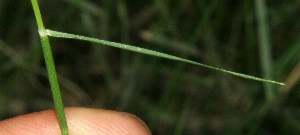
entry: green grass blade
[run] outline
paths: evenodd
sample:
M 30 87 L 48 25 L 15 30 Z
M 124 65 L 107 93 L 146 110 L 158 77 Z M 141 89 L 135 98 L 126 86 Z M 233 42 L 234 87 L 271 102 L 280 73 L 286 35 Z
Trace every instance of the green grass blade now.
M 183 62 L 192 64 L 203 67 L 219 71 L 233 75 L 248 79 L 264 82 L 282 85 L 284 85 L 284 83 L 279 82 L 260 78 L 239 73 L 230 71 L 215 67 L 207 65 L 193 61 L 178 57 L 151 50 L 124 44 L 113 42 L 102 40 L 97 39 L 78 35 L 71 34 L 60 32 L 49 30 L 47 29 L 45 34 L 49 35 L 48 36 L 60 38 L 65 38 L 81 40 L 97 43 L 103 44 L 109 46 L 127 50 L 135 52 L 154 56 Z
M 62 135 L 68 135 L 68 128 L 65 116 L 64 108 L 63 104 L 60 90 L 58 82 L 57 77 L 55 66 L 52 54 L 50 43 L 48 36 L 48 35 L 45 34 L 45 28 L 43 24 L 42 18 L 41 16 L 39 7 L 38 2 L 37 0 L 31 0 L 32 5 L 36 19 L 38 27 L 38 29 L 41 41 L 42 47 L 44 54 L 45 61 L 48 73 L 49 79 L 50 84 L 56 112 L 58 117 L 59 123 L 61 130 Z
M 272 79 L 273 77 L 272 78 L 273 67 L 271 50 L 272 50 L 270 43 L 269 28 L 268 29 L 267 18 L 267 13 L 266 9 L 265 0 L 255 0 L 256 12 L 256 16 L 258 27 L 257 29 L 258 33 L 259 45 L 260 53 L 261 67 L 263 75 L 264 78 L 268 79 Z M 276 91 L 273 91 L 272 85 L 268 84 L 264 84 L 265 91 L 266 95 L 266 99 L 269 101 L 271 101 L 276 97 L 274 97 L 276 93 L 273 93 Z

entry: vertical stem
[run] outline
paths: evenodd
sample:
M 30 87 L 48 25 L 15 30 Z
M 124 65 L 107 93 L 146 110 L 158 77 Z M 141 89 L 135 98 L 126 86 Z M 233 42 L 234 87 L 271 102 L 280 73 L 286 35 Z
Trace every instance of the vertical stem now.
M 261 64 L 261 68 L 263 73 L 263 77 L 267 79 L 272 79 L 272 66 L 271 49 L 269 37 L 269 30 L 267 22 L 266 8 L 265 4 L 265 0 L 255 0 L 256 20 L 257 20 L 258 28 L 257 27 L 259 42 L 260 58 Z M 266 116 L 272 107 L 275 97 L 275 92 L 274 92 L 271 84 L 264 83 L 266 102 L 261 106 L 259 110 L 255 110 L 255 115 L 253 115 L 254 117 L 250 116 L 252 120 L 253 119 L 254 123 L 253 124 L 249 126 L 249 131 L 248 135 L 253 135 L 257 134 L 260 125 L 262 124 L 263 120 Z
M 41 39 L 42 46 L 44 54 L 45 61 L 48 73 L 49 79 L 50 84 L 53 98 L 57 115 L 57 117 L 58 117 L 62 135 L 68 135 L 68 129 L 66 120 L 65 115 L 62 99 L 58 82 L 56 72 L 53 58 L 50 45 L 49 39 L 46 33 L 45 28 L 43 24 L 42 18 L 40 13 L 39 6 L 37 0 L 31 0 L 31 1 L 36 19 L 38 27 L 39 34 Z
M 261 66 L 264 78 L 268 79 L 272 79 L 272 66 L 271 49 L 269 37 L 269 28 L 268 28 L 266 12 L 265 0 L 255 0 L 256 12 L 257 21 L 258 25 L 258 30 L 259 42 L 260 52 Z M 272 85 L 267 83 L 264 83 L 265 93 L 267 101 L 271 103 L 274 98 L 275 94 L 272 88 Z

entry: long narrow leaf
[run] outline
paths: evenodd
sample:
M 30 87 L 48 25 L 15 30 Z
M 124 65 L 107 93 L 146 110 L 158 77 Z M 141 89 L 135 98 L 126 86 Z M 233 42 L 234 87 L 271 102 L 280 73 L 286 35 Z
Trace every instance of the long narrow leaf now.
M 271 83 L 276 84 L 283 85 L 285 84 L 280 82 L 264 79 L 260 78 L 243 74 L 226 70 L 211 66 L 196 62 L 182 58 L 174 56 L 151 50 L 124 44 L 113 42 L 102 40 L 97 39 L 78 35 L 71 34 L 60 32 L 49 30 L 47 29 L 45 34 L 49 35 L 48 36 L 60 38 L 67 38 L 81 40 L 97 43 L 103 44 L 109 46 L 127 50 L 139 53 L 150 55 L 163 58 L 184 62 L 200 66 L 211 69 L 219 71 L 226 73 L 244 78 L 258 81 Z

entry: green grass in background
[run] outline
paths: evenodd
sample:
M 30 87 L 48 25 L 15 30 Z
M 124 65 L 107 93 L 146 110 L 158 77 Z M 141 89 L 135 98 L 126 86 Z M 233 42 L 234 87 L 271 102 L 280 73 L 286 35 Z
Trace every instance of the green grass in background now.
M 262 134 L 299 134 L 299 120 L 297 116 L 299 99 L 299 75 L 295 77 L 291 75 L 299 72 L 297 66 L 299 62 L 299 27 L 300 22 L 297 18 L 300 12 L 299 1 L 284 1 L 278 2 L 268 1 L 265 5 L 268 13 L 266 18 L 270 33 L 269 38 L 274 66 L 272 74 L 274 80 L 285 81 L 288 86 L 281 87 L 275 86 L 274 91 L 279 90 L 272 105 L 266 107 L 265 90 L 262 83 L 247 80 L 184 64 L 122 51 L 113 48 L 91 45 L 85 45 L 91 43 L 69 40 L 51 39 L 52 46 L 62 91 L 64 102 L 67 106 L 80 106 L 120 110 L 134 113 L 143 119 L 150 127 L 154 134 L 249 134 L 253 133 Z M 246 0 L 237 2 L 231 1 L 180 0 L 152 1 L 130 1 L 122 0 L 110 1 L 65 0 L 61 1 L 39 1 L 43 13 L 45 26 L 51 29 L 93 37 L 118 42 L 136 45 L 201 62 L 211 65 L 247 74 L 258 76 L 263 76 L 260 68 L 259 39 L 255 2 Z M 36 26 L 29 1 L 20 2 L 0 0 L 0 119 L 35 111 L 52 108 L 52 99 L 49 87 L 38 37 Z

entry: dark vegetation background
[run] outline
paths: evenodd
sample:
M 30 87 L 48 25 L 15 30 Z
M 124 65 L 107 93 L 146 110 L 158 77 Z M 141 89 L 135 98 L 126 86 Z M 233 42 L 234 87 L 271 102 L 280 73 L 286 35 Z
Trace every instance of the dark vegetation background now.
M 161 135 L 238 134 L 300 134 L 300 87 L 299 83 L 300 69 L 300 0 L 283 0 L 279 1 L 267 0 L 266 2 L 272 61 L 268 66 L 273 68 L 271 72 L 274 80 L 285 82 L 286 86 L 274 86 L 272 91 L 277 97 L 268 103 L 265 94 L 264 83 L 240 78 L 195 66 L 182 63 L 134 53 L 87 42 L 63 39 L 50 38 L 60 82 L 65 106 L 87 107 L 109 109 L 130 112 L 142 118 L 149 126 L 153 134 Z M 257 29 L 257 24 L 255 2 L 251 0 L 107 0 L 39 0 L 41 10 L 46 28 L 59 31 L 94 37 L 111 41 L 125 43 L 163 52 L 222 68 L 256 76 L 263 77 L 260 58 L 259 35 Z M 18 115 L 53 108 L 52 98 L 46 72 L 36 24 L 30 1 L 26 0 L 0 0 L 0 120 Z

